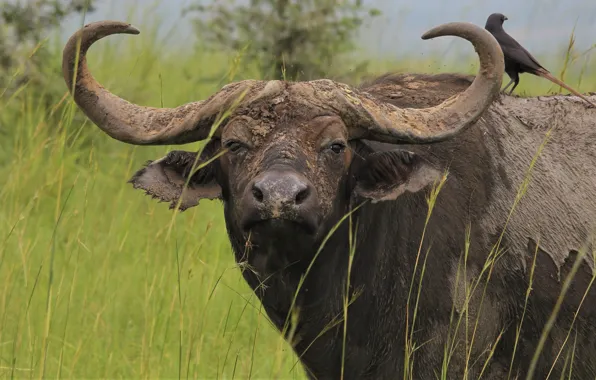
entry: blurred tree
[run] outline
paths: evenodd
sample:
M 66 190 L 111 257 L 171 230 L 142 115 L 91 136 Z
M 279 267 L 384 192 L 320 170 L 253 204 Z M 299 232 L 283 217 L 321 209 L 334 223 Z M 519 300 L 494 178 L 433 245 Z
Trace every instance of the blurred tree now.
M 43 64 L 49 61 L 50 51 L 44 43 L 50 31 L 59 26 L 64 19 L 73 14 L 93 11 L 92 0 L 21 0 L 17 1 L 5 0 L 0 0 L 0 94 L 10 93 L 25 84 L 41 86 L 46 94 L 53 91 L 45 87 L 54 75 L 47 75 L 49 70 L 54 73 L 61 71 L 59 67 L 48 67 Z
M 353 38 L 367 16 L 372 17 L 379 15 L 380 11 L 376 9 L 365 9 L 362 0 L 251 0 L 241 5 L 234 0 L 211 0 L 210 5 L 193 5 L 185 9 L 185 13 L 199 13 L 193 20 L 195 29 L 201 41 L 208 46 L 235 52 L 245 49 L 246 57 L 258 64 L 263 78 L 285 78 L 289 80 L 309 80 L 340 73 L 344 68 L 341 59 L 342 54 L 352 52 L 355 48 Z

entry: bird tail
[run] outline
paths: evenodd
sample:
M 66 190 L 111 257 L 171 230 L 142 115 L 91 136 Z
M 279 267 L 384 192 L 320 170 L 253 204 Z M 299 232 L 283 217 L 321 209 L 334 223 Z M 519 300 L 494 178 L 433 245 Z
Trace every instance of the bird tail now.
M 555 77 L 549 72 L 547 70 L 541 69 L 543 70 L 538 70 L 537 74 L 566 89 L 575 95 L 581 98 L 596 108 L 596 104 L 595 104 L 577 91 L 572 88 L 560 80 Z

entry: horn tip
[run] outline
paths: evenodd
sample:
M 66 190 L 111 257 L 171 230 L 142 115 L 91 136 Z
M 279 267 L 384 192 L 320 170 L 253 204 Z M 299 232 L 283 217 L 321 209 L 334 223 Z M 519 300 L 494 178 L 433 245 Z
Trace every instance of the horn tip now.
M 133 34 L 136 35 L 140 34 L 140 30 L 130 24 L 129 23 L 125 30 L 125 33 L 129 34 Z
M 432 39 L 436 37 L 440 36 L 439 29 L 436 27 L 430 30 L 426 31 L 421 37 L 422 40 L 427 40 Z
M 109 20 L 102 21 L 98 21 L 89 23 L 84 26 L 79 32 L 86 30 L 92 33 L 99 33 L 104 37 L 108 35 L 117 34 L 132 34 L 136 35 L 140 34 L 140 30 L 135 27 L 130 23 L 123 22 L 119 21 Z
M 434 38 L 435 36 L 432 30 L 430 30 L 422 34 L 421 38 L 422 40 L 426 40 Z

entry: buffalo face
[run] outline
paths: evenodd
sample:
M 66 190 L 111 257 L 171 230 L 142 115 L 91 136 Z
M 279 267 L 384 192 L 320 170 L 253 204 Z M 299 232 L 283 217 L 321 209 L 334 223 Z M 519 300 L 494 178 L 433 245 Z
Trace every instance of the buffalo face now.
M 183 210 L 196 205 L 201 198 L 220 199 L 224 202 L 229 226 L 254 240 L 260 240 L 275 234 L 297 237 L 308 240 L 315 240 L 325 232 L 326 221 L 333 219 L 331 214 L 344 210 L 349 201 L 346 197 L 353 185 L 350 169 L 354 153 L 348 141 L 348 130 L 339 116 L 314 110 L 288 110 L 282 104 L 265 111 L 275 120 L 265 127 L 262 119 L 242 115 L 231 118 L 222 128 L 221 137 L 210 140 L 198 159 L 194 152 L 174 151 L 162 158 L 149 163 L 135 174 L 131 180 L 133 185 L 162 200 L 171 202 L 171 208 L 178 207 Z
M 259 120 L 243 118 L 232 120 L 222 133 L 221 145 L 229 151 L 221 160 L 221 168 L 227 181 L 221 185 L 226 189 L 224 200 L 238 228 L 244 232 L 259 235 L 266 231 L 270 233 L 276 231 L 307 235 L 313 237 L 320 233 L 322 222 L 328 218 L 333 209 L 335 196 L 341 183 L 346 177 L 352 155 L 348 147 L 347 129 L 339 117 L 332 115 L 322 115 L 310 117 L 293 112 L 289 113 L 281 107 L 272 111 L 282 120 L 265 136 L 254 135 L 255 127 L 261 125 Z
M 221 199 L 224 203 L 228 228 L 258 244 L 280 240 L 286 245 L 300 244 L 310 246 L 324 237 L 355 201 L 379 201 L 395 199 L 404 192 L 417 192 L 438 179 L 441 175 L 415 153 L 400 149 L 376 152 L 360 141 L 350 141 L 348 128 L 339 116 L 319 109 L 307 107 L 301 109 L 289 108 L 281 104 L 266 108 L 270 123 L 265 122 L 262 114 L 257 117 L 249 117 L 242 114 L 231 118 L 222 128 L 221 137 L 210 140 L 197 160 L 196 153 L 175 151 L 139 170 L 132 178 L 133 185 L 164 201 L 171 201 L 171 207 L 187 208 L 196 205 L 201 198 Z
M 310 115 L 313 110 L 306 112 L 285 109 L 282 104 L 265 111 L 276 119 L 265 128 L 262 119 L 242 115 L 231 118 L 222 128 L 221 137 L 210 140 L 198 160 L 195 153 L 179 151 L 170 152 L 167 156 L 149 163 L 135 174 L 131 180 L 133 185 L 162 200 L 171 202 L 171 207 L 178 207 L 183 210 L 196 205 L 201 198 L 220 199 L 224 201 L 228 222 L 232 228 L 246 235 L 251 234 L 253 240 L 271 234 L 285 234 L 314 240 L 324 232 L 322 226 L 339 207 L 345 206 L 346 202 L 338 202 L 338 196 L 344 193 L 353 156 L 348 140 L 348 130 L 338 115 L 321 113 L 314 117 Z M 206 166 L 200 164 L 210 161 Z

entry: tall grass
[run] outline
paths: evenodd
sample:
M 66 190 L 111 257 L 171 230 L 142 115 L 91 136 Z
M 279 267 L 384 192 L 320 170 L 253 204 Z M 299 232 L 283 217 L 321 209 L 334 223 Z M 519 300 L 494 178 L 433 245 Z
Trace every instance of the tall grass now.
M 51 107 L 42 102 L 38 92 L 25 86 L 14 95 L 0 97 L 0 376 L 15 378 L 117 378 L 187 378 L 268 378 L 273 375 L 285 378 L 306 378 L 290 347 L 270 323 L 257 299 L 243 280 L 231 254 L 220 203 L 208 201 L 173 218 L 169 208 L 134 190 L 125 182 L 148 160 L 164 156 L 172 147 L 134 147 L 111 139 L 84 118 L 75 117 L 73 104 L 67 95 Z M 153 25 L 140 25 L 141 36 L 112 36 L 94 45 L 87 57 L 95 77 L 108 89 L 136 103 L 155 106 L 174 106 L 206 97 L 227 81 L 259 77 L 250 62 L 244 62 L 241 55 L 231 57 L 198 51 L 175 51 L 158 43 Z M 373 74 L 391 70 L 476 72 L 473 55 L 469 64 L 445 65 L 435 61 L 372 62 Z M 595 89 L 596 77 L 589 78 L 566 58 L 565 79 L 581 91 Z M 550 85 L 539 79 L 524 77 L 518 89 L 535 93 L 545 92 Z M 54 61 L 48 63 L 59 70 L 59 50 Z M 201 143 L 176 148 L 197 150 Z M 407 345 L 414 345 L 409 334 Z M 415 315 L 410 328 L 415 329 Z

